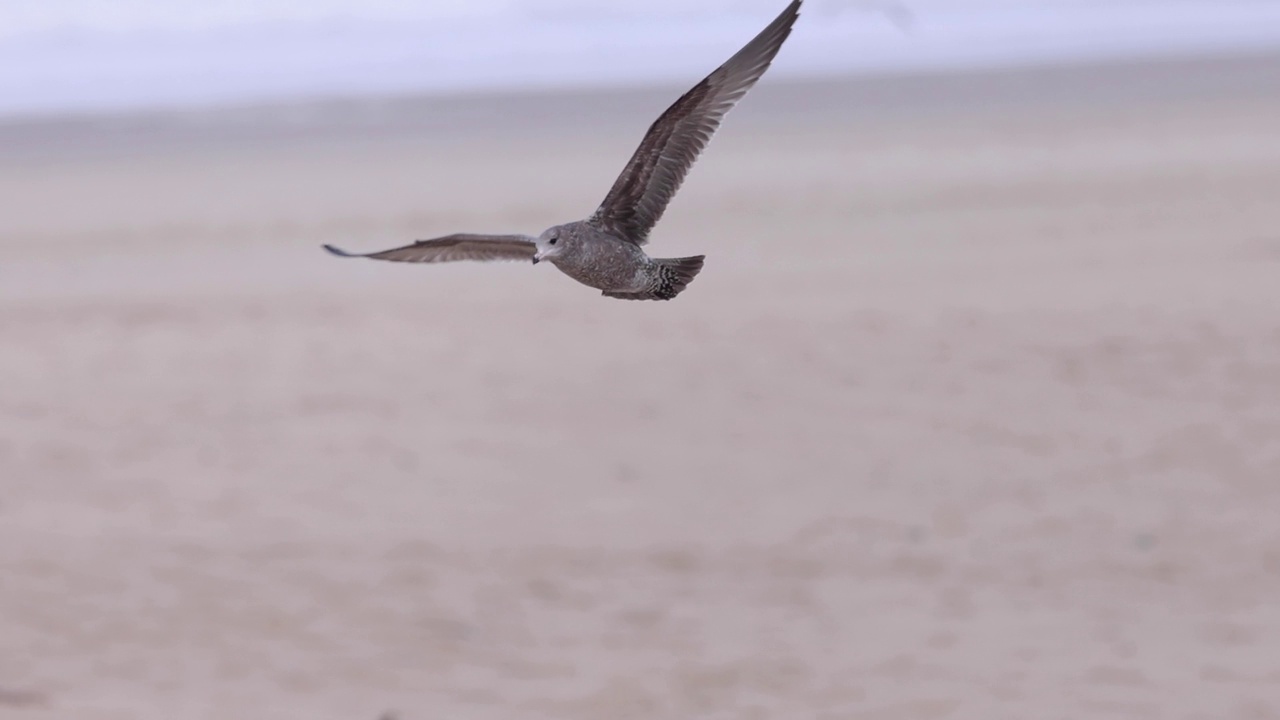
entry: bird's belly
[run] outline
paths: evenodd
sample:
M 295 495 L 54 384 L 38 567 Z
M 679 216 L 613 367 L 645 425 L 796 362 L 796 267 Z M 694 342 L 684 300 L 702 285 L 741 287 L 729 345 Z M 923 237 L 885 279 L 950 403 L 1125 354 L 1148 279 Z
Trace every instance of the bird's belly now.
M 560 270 L 578 282 L 597 289 L 611 291 L 631 291 L 641 289 L 644 285 L 646 262 L 644 257 L 634 252 L 628 252 L 629 248 L 610 248 L 604 251 L 598 250 L 556 263 Z
M 641 267 L 633 262 L 622 265 L 611 265 L 589 264 L 560 265 L 560 270 L 573 279 L 587 286 L 602 290 L 615 291 L 629 291 L 641 289 L 643 282 L 643 273 Z

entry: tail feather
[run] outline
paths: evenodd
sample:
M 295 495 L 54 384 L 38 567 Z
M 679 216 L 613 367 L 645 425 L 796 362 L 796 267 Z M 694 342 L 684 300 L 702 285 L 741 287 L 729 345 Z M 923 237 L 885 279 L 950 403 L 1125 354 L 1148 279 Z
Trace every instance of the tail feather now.
M 640 292 L 616 292 L 604 291 L 604 296 L 633 300 L 669 300 L 675 297 L 687 287 L 702 269 L 705 256 L 700 255 L 681 258 L 655 258 L 653 261 L 656 267 L 650 287 Z
M 686 288 L 700 272 L 703 267 L 705 256 L 700 255 L 688 257 L 671 259 L 660 259 L 656 261 L 660 268 L 660 285 L 654 292 L 660 299 L 669 299 L 673 298 Z

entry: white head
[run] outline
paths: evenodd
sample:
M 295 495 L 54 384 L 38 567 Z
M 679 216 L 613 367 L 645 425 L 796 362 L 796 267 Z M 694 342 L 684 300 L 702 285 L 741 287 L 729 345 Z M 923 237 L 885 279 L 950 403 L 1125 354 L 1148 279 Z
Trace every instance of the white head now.
M 544 231 L 536 240 L 536 251 L 533 260 L 535 264 L 543 260 L 552 259 L 563 251 L 568 241 L 568 234 L 563 231 L 563 226 L 554 226 Z

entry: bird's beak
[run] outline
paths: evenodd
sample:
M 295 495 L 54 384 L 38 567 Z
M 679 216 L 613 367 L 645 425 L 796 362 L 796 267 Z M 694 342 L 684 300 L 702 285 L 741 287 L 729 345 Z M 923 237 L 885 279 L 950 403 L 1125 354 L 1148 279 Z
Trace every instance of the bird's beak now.
M 539 257 L 535 255 L 532 259 L 532 263 L 536 265 L 537 264 L 539 263 L 540 259 Z

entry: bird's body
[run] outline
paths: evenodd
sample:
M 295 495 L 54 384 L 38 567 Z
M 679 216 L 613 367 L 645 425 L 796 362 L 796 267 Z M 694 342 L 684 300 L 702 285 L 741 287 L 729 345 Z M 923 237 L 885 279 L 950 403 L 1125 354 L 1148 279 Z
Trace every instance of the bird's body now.
M 560 251 L 547 259 L 568 276 L 587 286 L 602 290 L 629 291 L 640 291 L 653 271 L 654 263 L 638 245 L 619 238 L 584 221 L 577 221 L 558 226 L 556 230 Z
M 579 221 L 556 227 L 558 242 L 565 249 L 548 257 L 561 271 L 583 285 L 602 290 L 606 296 L 628 299 L 670 299 L 685 287 L 702 266 L 703 256 L 674 259 L 651 259 L 637 244 L 620 238 L 586 221 Z
M 326 245 L 326 249 L 335 255 L 407 262 L 431 263 L 465 260 L 546 260 L 575 280 L 614 298 L 668 300 L 679 294 L 703 268 L 703 255 L 681 258 L 650 258 L 642 248 L 688 171 L 729 110 L 745 95 L 770 65 L 795 22 L 802 0 L 793 0 L 784 11 L 746 46 L 675 102 L 655 121 L 599 208 L 589 219 L 553 226 L 539 236 L 455 234 L 389 250 L 357 255 Z

